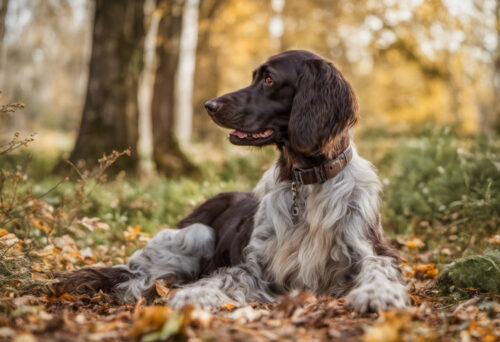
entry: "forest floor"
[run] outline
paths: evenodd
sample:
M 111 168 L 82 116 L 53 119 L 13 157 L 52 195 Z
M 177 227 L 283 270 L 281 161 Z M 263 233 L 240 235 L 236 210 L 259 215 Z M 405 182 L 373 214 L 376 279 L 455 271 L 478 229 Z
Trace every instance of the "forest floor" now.
M 160 299 L 152 303 L 122 304 L 103 293 L 88 296 L 66 293 L 56 297 L 49 291 L 56 271 L 67 271 L 86 266 L 105 266 L 124 264 L 133 251 L 144 246 L 154 233 L 166 226 L 171 227 L 197 204 L 219 192 L 252 189 L 259 177 L 277 156 L 273 150 L 263 149 L 260 153 L 239 149 L 233 154 L 222 149 L 216 161 L 201 159 L 206 153 L 193 154 L 198 163 L 205 165 L 202 179 L 179 179 L 126 177 L 121 173 L 109 180 L 104 172 L 109 159 L 103 158 L 96 169 L 59 176 L 51 173 L 59 155 L 50 156 L 42 146 L 32 154 L 3 154 L 0 169 L 0 341 L 28 342 L 35 341 L 151 341 L 174 340 L 209 341 L 388 341 L 500 341 L 500 183 L 497 178 L 500 167 L 500 139 L 488 140 L 457 137 L 445 129 L 420 134 L 413 138 L 385 138 L 360 144 L 360 151 L 379 168 L 379 174 L 384 186 L 382 213 L 383 222 L 391 242 L 405 259 L 402 269 L 409 282 L 412 305 L 408 310 L 358 315 L 347 306 L 343 298 L 316 298 L 308 293 L 293 293 L 278 299 L 275 303 L 253 304 L 242 307 L 223 306 L 214 314 L 187 307 L 175 312 L 160 301 L 171 290 L 158 283 L 155 288 Z M 459 259 L 470 261 L 443 286 L 444 275 L 450 262 L 459 265 Z M 15 140 L 7 147 L 25 147 L 29 140 Z
M 55 297 L 48 290 L 50 282 L 45 275 L 67 263 L 78 262 L 85 264 L 94 264 L 98 259 L 87 250 L 79 249 L 71 237 L 65 234 L 41 250 L 30 252 L 28 256 L 37 260 L 31 264 L 31 275 L 29 279 L 18 278 L 0 300 L 0 341 L 12 340 L 16 342 L 33 341 L 159 341 L 168 340 L 213 341 L 381 341 L 498 341 L 500 337 L 500 298 L 494 295 L 474 293 L 475 289 L 461 289 L 467 293 L 470 299 L 458 301 L 451 297 L 440 296 L 435 284 L 438 272 L 434 265 L 422 263 L 422 256 L 412 252 L 413 260 L 402 265 L 403 271 L 408 278 L 413 305 L 408 310 L 359 315 L 350 310 L 343 298 L 315 298 L 311 293 L 292 293 L 282 297 L 276 303 L 257 303 L 241 307 L 225 305 L 216 313 L 204 312 L 188 306 L 175 312 L 160 302 L 146 303 L 141 300 L 134 304 L 118 303 L 105 293 L 97 293 L 93 296 L 66 294 Z M 12 233 L 1 232 L 0 242 L 11 244 L 6 261 L 22 270 L 26 255 L 22 252 L 20 240 Z M 128 229 L 126 237 L 129 241 L 138 241 L 140 237 L 147 239 L 147 235 L 137 229 Z M 99 258 L 114 253 L 122 254 L 123 249 L 102 249 L 93 253 Z M 411 240 L 404 244 L 394 241 L 405 255 L 415 245 Z M 169 289 L 158 283 L 156 289 L 159 296 L 165 296 Z

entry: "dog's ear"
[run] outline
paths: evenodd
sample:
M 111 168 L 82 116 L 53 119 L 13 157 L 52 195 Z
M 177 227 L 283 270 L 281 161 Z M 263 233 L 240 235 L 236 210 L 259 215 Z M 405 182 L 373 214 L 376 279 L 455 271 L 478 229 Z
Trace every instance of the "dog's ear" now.
M 314 152 L 321 148 L 327 142 L 355 124 L 357 120 L 357 102 L 353 89 L 337 68 L 330 62 L 320 59 L 306 60 L 298 77 L 297 90 L 293 101 L 289 127 L 290 140 L 293 147 L 302 152 Z

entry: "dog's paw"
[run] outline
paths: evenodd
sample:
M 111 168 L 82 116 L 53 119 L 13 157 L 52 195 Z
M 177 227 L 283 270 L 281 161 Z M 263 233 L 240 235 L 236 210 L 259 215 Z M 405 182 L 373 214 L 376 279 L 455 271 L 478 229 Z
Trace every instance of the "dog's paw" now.
M 375 282 L 374 283 L 361 285 L 350 292 L 347 297 L 347 302 L 357 313 L 378 312 L 387 310 L 390 308 L 403 309 L 407 307 L 410 302 L 406 287 L 400 283 L 394 282 L 383 284 Z
M 229 302 L 228 299 L 224 298 L 219 294 L 202 287 L 189 287 L 177 289 L 170 299 L 168 301 L 168 306 L 176 310 L 180 309 L 186 305 L 191 304 L 200 309 L 207 311 L 214 311 L 218 309 L 223 305 Z

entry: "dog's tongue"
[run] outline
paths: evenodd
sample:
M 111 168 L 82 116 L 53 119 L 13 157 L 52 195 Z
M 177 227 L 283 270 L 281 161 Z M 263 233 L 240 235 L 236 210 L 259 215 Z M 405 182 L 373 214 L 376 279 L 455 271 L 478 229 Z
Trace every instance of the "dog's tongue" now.
M 265 138 L 271 135 L 273 131 L 272 129 L 266 129 L 265 131 L 256 133 L 247 133 L 236 130 L 231 131 L 230 134 L 231 135 L 236 136 L 241 139 L 249 137 L 249 136 L 253 138 Z

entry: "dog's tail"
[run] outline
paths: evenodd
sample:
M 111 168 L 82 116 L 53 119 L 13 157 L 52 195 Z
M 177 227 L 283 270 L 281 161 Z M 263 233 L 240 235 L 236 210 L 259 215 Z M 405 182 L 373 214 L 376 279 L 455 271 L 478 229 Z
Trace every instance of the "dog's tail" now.
M 157 233 L 153 239 L 142 249 L 135 252 L 129 259 L 127 265 L 119 265 L 111 267 L 88 267 L 73 271 L 56 274 L 58 281 L 52 285 L 52 292 L 57 295 L 65 293 L 92 294 L 100 290 L 111 294 L 119 300 L 125 302 L 137 300 L 142 297 L 151 298 L 155 291 L 155 280 L 165 282 L 175 287 L 197 279 L 200 275 L 202 261 L 213 257 L 215 241 L 215 233 L 212 228 L 202 224 L 196 223 L 181 229 L 165 229 Z
M 52 285 L 52 293 L 58 296 L 65 293 L 88 294 L 93 294 L 101 290 L 107 293 L 112 294 L 119 298 L 122 297 L 116 292 L 119 284 L 126 282 L 134 278 L 136 275 L 129 271 L 127 266 L 123 265 L 110 267 L 88 267 L 68 272 L 62 272 L 56 273 L 57 282 Z

